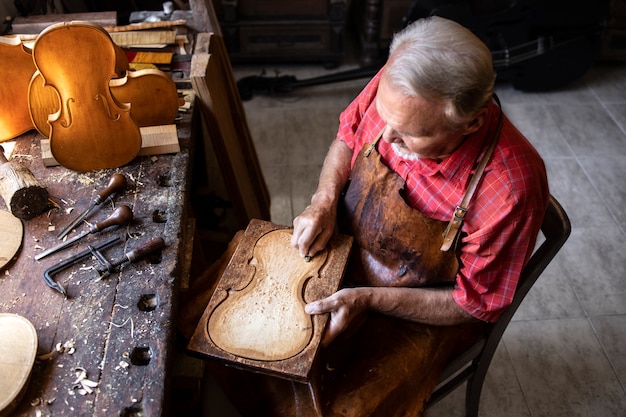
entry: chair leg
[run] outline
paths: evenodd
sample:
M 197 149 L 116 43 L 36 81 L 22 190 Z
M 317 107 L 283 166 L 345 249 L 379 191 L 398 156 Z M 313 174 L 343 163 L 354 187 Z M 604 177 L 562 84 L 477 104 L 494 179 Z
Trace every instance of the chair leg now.
M 466 417 L 477 417 L 478 415 L 481 394 L 484 380 L 487 372 L 479 366 L 471 377 L 467 380 L 466 395 L 465 401 L 466 403 Z

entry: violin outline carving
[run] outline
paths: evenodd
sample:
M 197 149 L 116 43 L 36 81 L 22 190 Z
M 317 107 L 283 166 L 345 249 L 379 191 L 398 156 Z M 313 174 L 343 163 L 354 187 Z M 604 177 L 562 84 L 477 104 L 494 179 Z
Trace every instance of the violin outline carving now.
M 285 229 L 276 229 L 261 236 L 254 247 L 253 256 L 248 263 L 248 273 L 243 288 L 226 288 L 226 297 L 216 306 L 207 323 L 207 331 L 215 345 L 228 352 L 250 359 L 264 361 L 284 360 L 295 356 L 304 350 L 311 341 L 313 334 L 313 318 L 304 311 L 304 298 L 305 288 L 309 280 L 318 278 L 328 259 L 328 249 L 319 253 L 309 262 L 305 261 L 290 244 L 292 231 Z M 278 260 L 275 255 L 277 246 L 282 257 Z M 258 278 L 253 282 L 254 274 Z

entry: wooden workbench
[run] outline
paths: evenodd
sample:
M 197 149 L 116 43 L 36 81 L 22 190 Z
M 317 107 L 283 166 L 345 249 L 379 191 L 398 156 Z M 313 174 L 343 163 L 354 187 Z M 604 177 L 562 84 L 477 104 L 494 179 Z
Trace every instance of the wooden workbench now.
M 52 415 L 95 416 L 167 415 L 168 369 L 172 359 L 177 291 L 190 261 L 186 220 L 194 130 L 193 117 L 189 112 L 177 125 L 181 151 L 175 154 L 139 157 L 123 168 L 80 174 L 60 166 L 47 168 L 42 165 L 38 134 L 33 131 L 17 138 L 13 157 L 31 170 L 60 206 L 24 223 L 23 245 L 16 258 L 0 276 L 0 312 L 20 314 L 31 321 L 39 335 L 38 355 L 26 393 L 15 412 L 15 416 Z M 127 227 L 89 235 L 74 246 L 37 261 L 34 257 L 38 252 L 59 242 L 56 236 L 63 227 L 95 198 L 114 172 L 124 173 L 129 181 L 129 188 L 114 200 L 115 204 L 126 204 L 133 209 L 134 221 Z M 104 251 L 109 260 L 119 259 L 124 252 L 153 237 L 162 236 L 167 246 L 159 255 L 136 263 L 100 281 L 93 267 L 98 266 L 96 259 L 89 259 L 56 275 L 54 279 L 67 289 L 68 298 L 48 287 L 42 278 L 47 268 L 93 244 L 115 235 L 120 235 L 124 241 Z M 82 393 L 76 386 L 76 369 L 85 369 L 88 379 L 99 382 L 93 393 Z M 90 222 L 102 220 L 112 212 L 113 206 L 107 205 L 90 217 Z M 60 354 L 56 346 L 70 347 Z

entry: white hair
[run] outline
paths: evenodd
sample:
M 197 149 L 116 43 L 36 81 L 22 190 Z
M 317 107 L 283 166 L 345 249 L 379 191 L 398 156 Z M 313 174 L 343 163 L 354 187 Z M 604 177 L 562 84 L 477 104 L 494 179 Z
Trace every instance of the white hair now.
M 469 30 L 454 21 L 435 16 L 417 20 L 395 35 L 390 46 L 390 58 L 385 72 L 388 79 L 393 85 L 403 90 L 406 94 L 436 100 L 442 99 L 446 105 L 445 113 L 451 127 L 457 127 L 471 120 L 479 110 L 488 104 L 493 94 L 496 75 L 494 69 L 490 50 L 480 39 Z

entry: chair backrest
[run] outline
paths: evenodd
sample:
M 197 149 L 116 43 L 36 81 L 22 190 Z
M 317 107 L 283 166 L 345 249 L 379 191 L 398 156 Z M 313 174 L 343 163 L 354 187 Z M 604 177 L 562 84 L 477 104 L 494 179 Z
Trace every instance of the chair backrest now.
M 535 250 L 521 274 L 513 301 L 497 322 L 489 326 L 486 335 L 464 352 L 452 360 L 444 371 L 439 384 L 429 400 L 428 406 L 432 405 L 444 397 L 465 381 L 470 380 L 466 394 L 466 400 L 467 416 L 476 415 L 483 381 L 495 351 L 510 321 L 530 289 L 567 240 L 571 231 L 571 223 L 561 204 L 551 195 L 541 228 L 543 239 Z
M 523 270 L 519 280 L 514 298 L 512 303 L 501 317 L 494 325 L 489 338 L 496 336 L 494 333 L 500 333 L 497 337 L 498 342 L 511 319 L 527 294 L 538 278 L 559 251 L 569 237 L 571 230 L 571 224 L 567 215 L 558 201 L 551 195 L 549 202 L 542 224 L 541 229 L 544 240 L 536 249 Z

